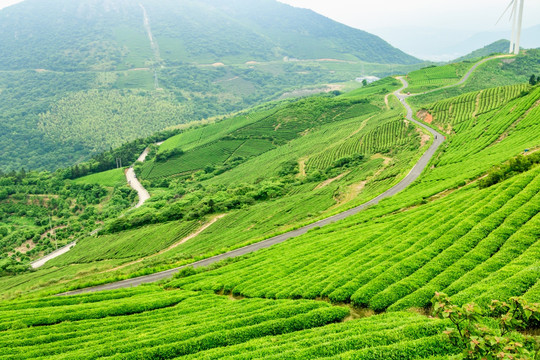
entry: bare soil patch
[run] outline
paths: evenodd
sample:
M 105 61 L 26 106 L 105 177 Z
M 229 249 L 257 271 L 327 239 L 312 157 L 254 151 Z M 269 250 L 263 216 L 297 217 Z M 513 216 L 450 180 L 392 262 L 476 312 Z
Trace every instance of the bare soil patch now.
M 418 111 L 417 116 L 419 118 L 425 122 L 429 124 L 431 124 L 433 121 L 433 117 L 427 110 L 423 109 L 423 110 Z
M 31 240 L 29 240 L 25 242 L 20 246 L 14 249 L 16 253 L 17 251 L 23 254 L 25 254 L 30 251 L 36 247 L 36 244 Z
M 299 172 L 297 176 L 298 177 L 305 177 L 306 175 L 305 167 L 306 161 L 308 159 L 303 158 L 299 160 Z

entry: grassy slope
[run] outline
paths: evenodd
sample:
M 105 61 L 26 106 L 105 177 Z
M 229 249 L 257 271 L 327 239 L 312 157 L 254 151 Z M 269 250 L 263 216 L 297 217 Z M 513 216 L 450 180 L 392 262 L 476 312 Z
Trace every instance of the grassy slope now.
M 416 96 L 408 100 L 411 104 L 418 108 L 446 99 L 460 95 L 464 93 L 500 86 L 523 84 L 528 82 L 531 75 L 540 73 L 540 50 L 536 49 L 531 49 L 514 58 L 508 59 L 499 59 L 490 61 L 480 66 L 471 76 L 468 81 L 459 86 L 441 90 L 423 95 Z
M 115 169 L 107 171 L 82 177 L 75 180 L 76 183 L 87 184 L 97 184 L 108 187 L 114 187 L 118 185 L 122 185 L 126 183 L 126 179 L 124 173 L 124 169 Z
M 239 183 L 256 185 L 261 179 L 277 178 L 283 163 L 289 161 L 309 163 L 310 156 L 318 158 L 325 154 L 324 148 L 332 149 L 354 142 L 372 144 L 368 147 L 350 148 L 348 153 L 331 151 L 326 155 L 328 164 L 346 155 L 362 154 L 367 157 L 360 166 L 331 176 L 342 176 L 325 186 L 321 186 L 325 179 L 308 181 L 303 177 L 298 178 L 297 183 L 288 188 L 286 196 L 254 204 L 228 213 L 214 225 L 192 240 L 160 255 L 116 272 L 94 276 L 94 280 L 143 270 L 149 267 L 183 263 L 197 257 L 220 252 L 258 240 L 359 204 L 382 192 L 401 179 L 424 150 L 419 148 L 419 135 L 414 129 L 403 128 L 403 133 L 393 133 L 395 124 L 401 124 L 399 106 L 394 98 L 390 103 L 392 110 L 386 110 L 383 96 L 400 86 L 395 80 L 389 79 L 345 96 L 347 100 L 369 97 L 375 105 L 385 110 L 357 117 L 346 108 L 339 108 L 340 112 L 335 113 L 331 111 L 322 115 L 332 121 L 312 128 L 308 133 L 249 160 L 231 170 L 199 183 L 206 188 L 221 187 Z M 128 233 L 86 239 L 69 254 L 65 261 L 60 258 L 50 262 L 46 267 L 61 267 L 60 272 L 71 278 L 75 274 L 64 268 L 69 262 L 82 263 L 87 267 L 100 266 L 96 261 L 102 261 L 104 270 L 113 267 L 118 261 L 129 262 L 139 253 L 126 252 L 121 248 L 132 249 L 157 237 L 161 241 L 151 246 L 152 251 L 158 251 L 170 245 L 177 232 L 182 232 L 183 220 L 179 223 L 155 225 L 139 230 L 133 230 L 134 237 Z M 162 145 L 168 149 L 179 145 L 187 149 L 197 150 L 200 139 L 215 140 L 239 128 L 231 120 L 225 120 L 216 124 L 192 130 L 170 139 Z M 129 213 L 128 217 L 144 216 L 154 208 L 159 209 L 175 194 L 175 187 L 169 189 L 151 188 L 154 196 L 145 208 Z M 31 288 L 40 284 L 40 271 L 35 274 L 29 274 L 23 287 Z M 249 124 L 249 119 L 264 118 L 273 111 L 240 118 L 246 119 L 242 125 Z M 387 141 L 379 143 L 374 134 L 386 134 Z M 106 256 L 91 249 L 101 249 L 104 243 L 108 250 Z M 280 112 L 290 117 L 289 106 Z M 198 184 L 187 182 L 188 189 Z M 308 175 L 317 169 L 307 168 Z M 340 115 L 344 120 L 331 120 Z
M 402 358 L 415 354 L 418 358 L 449 353 L 449 349 L 436 334 L 448 324 L 442 321 L 429 319 L 410 313 L 400 313 L 342 322 L 351 312 L 348 308 L 331 306 L 322 302 L 295 300 L 232 299 L 207 293 L 196 293 L 184 291 L 165 291 L 155 286 L 70 298 L 47 298 L 40 301 L 24 301 L 1 305 L 0 328 L 2 335 L 0 354 L 14 358 L 46 356 L 52 358 L 100 357 L 105 356 L 121 357 L 172 358 L 180 357 L 198 359 L 247 358 L 274 358 L 281 357 L 312 358 L 350 356 L 352 350 L 362 349 L 355 358 Z M 35 316 L 36 312 L 48 314 L 42 317 Z M 141 335 L 133 339 L 134 334 Z
M 386 200 L 380 207 L 369 210 L 351 219 L 250 256 L 246 260 L 179 281 L 177 285 L 189 288 L 225 289 L 249 296 L 286 297 L 300 296 L 310 298 L 326 296 L 335 301 L 352 301 L 358 305 L 382 310 L 399 301 L 398 308 L 427 305 L 434 291 L 443 289 L 458 280 L 463 283 L 456 298 L 463 302 L 472 300 L 481 293 L 474 286 L 494 287 L 490 282 L 476 284 L 480 279 L 474 272 L 502 270 L 491 277 L 509 276 L 507 268 L 524 272 L 536 261 L 533 248 L 527 253 L 528 246 L 533 245 L 537 236 L 539 173 L 537 168 L 489 189 L 478 190 L 475 183 L 464 186 L 469 179 L 476 179 L 489 169 L 528 148 L 538 148 L 538 120 L 540 88 L 535 88 L 526 96 L 514 100 L 492 112 L 478 118 L 475 123 L 451 136 L 430 169 L 411 187 L 394 198 Z M 532 275 L 521 287 L 493 288 L 488 296 L 505 298 L 508 294 L 521 295 L 535 284 L 538 278 Z M 524 254 L 514 265 L 511 257 L 505 257 L 506 249 Z M 419 206 L 421 200 L 435 196 L 432 202 Z M 404 298 L 415 290 L 422 294 L 417 297 Z M 488 259 L 496 253 L 497 262 L 493 267 L 494 260 Z M 302 260 L 290 262 L 290 256 Z M 452 266 L 457 259 L 461 266 Z M 533 241 L 526 246 L 519 243 Z M 458 185 L 458 191 L 450 191 Z M 260 276 L 265 282 L 257 281 Z
M 406 78 L 409 83 L 408 92 L 415 93 L 421 93 L 427 91 L 454 84 L 464 76 L 469 69 L 473 66 L 473 62 L 460 62 L 442 66 L 433 66 L 414 71 L 408 74 Z
M 537 149 L 540 89 L 536 87 L 522 97 L 504 96 L 507 103 L 491 108 L 468 123 L 472 106 L 464 104 L 463 117 L 449 123 L 444 116 L 435 117 L 435 124 L 445 128 L 450 123 L 453 129 L 444 148 L 419 180 L 411 188 L 354 217 L 262 251 L 209 271 L 173 280 L 165 287 L 230 291 L 255 298 L 234 301 L 227 297 L 183 290 L 171 290 L 164 294 L 157 286 L 65 298 L 47 298 L 0 302 L 0 323 L 6 336 L 2 354 L 23 357 L 27 354 L 48 356 L 60 350 L 63 356 L 74 357 L 84 348 L 85 354 L 108 355 L 107 349 L 113 348 L 123 356 L 186 356 L 190 358 L 281 358 L 285 357 L 312 358 L 405 359 L 445 359 L 454 352 L 438 335 L 448 324 L 400 310 L 427 305 L 434 291 L 445 289 L 459 303 L 474 300 L 483 303 L 495 298 L 523 295 L 531 301 L 540 301 L 538 264 L 540 166 L 481 190 L 474 181 L 492 167 L 521 152 L 525 148 Z M 326 297 L 334 301 L 348 301 L 377 310 L 389 309 L 397 311 L 357 320 L 358 313 L 306 300 L 266 300 L 259 297 L 282 298 L 307 298 Z M 52 267 L 41 272 L 41 282 L 63 272 Z M 242 167 L 250 168 L 247 162 L 224 175 L 241 179 Z M 49 317 L 35 317 L 36 307 L 46 307 Z M 229 329 L 226 337 L 212 335 L 222 327 Z M 11 284 L 30 280 L 25 276 L 8 280 Z M 477 95 L 460 98 L 475 103 Z M 295 320 L 293 326 L 285 320 L 284 314 Z M 227 229 L 217 223 L 218 235 Z M 127 311 L 132 314 L 117 319 Z M 171 335 L 171 328 L 181 329 Z

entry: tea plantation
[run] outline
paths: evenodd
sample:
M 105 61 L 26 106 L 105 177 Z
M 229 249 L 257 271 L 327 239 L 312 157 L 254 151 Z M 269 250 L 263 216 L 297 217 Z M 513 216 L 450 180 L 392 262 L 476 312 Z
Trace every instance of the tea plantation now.
M 406 98 L 416 117 L 446 137 L 418 178 L 407 188 L 358 213 L 255 252 L 242 252 L 244 247 L 328 217 L 367 202 L 401 182 L 434 142 L 431 134 L 415 125 L 393 93 L 402 85 L 390 77 L 347 94 L 332 94 L 269 104 L 222 119 L 182 129 L 159 146 L 152 146 L 148 160 L 134 168 L 153 197 L 142 207 L 117 218 L 104 218 L 100 233 L 81 239 L 75 248 L 34 271 L 0 277 L 0 359 L 92 359 L 96 358 L 181 359 L 464 359 L 463 346 L 451 341 L 449 329 L 462 329 L 455 316 L 468 316 L 469 325 L 484 316 L 475 331 L 493 333 L 491 345 L 474 338 L 480 349 L 511 338 L 530 354 L 536 350 L 527 337 L 538 335 L 535 305 L 525 306 L 522 312 L 531 318 L 514 324 L 523 332 L 501 332 L 498 321 L 489 310 L 494 299 L 509 308 L 513 297 L 540 303 L 540 87 L 523 82 L 468 90 L 468 82 L 450 91 L 435 89 L 456 83 L 475 64 L 466 62 L 418 70 L 408 75 L 411 93 L 435 92 Z M 112 289 L 126 286 L 115 282 L 143 275 L 163 280 L 155 284 L 76 295 L 62 293 L 105 283 Z M 117 170 L 76 179 L 73 183 L 109 186 L 120 182 Z M 445 319 L 433 318 L 433 297 L 443 291 L 454 304 L 465 307 L 447 307 Z M 206 266 L 188 266 L 194 262 L 236 250 L 235 256 Z M 491 61 L 474 71 L 491 69 Z M 161 270 L 168 270 L 170 278 L 160 277 Z M 513 321 L 503 316 L 503 328 Z

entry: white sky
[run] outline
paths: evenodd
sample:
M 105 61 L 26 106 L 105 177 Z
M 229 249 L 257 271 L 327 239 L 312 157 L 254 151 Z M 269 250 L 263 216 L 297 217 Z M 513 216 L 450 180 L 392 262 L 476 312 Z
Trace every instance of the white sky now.
M 9 6 L 22 1 L 23 0 L 0 0 L 0 9 L 4 8 L 5 7 Z
M 372 0 L 368 1 L 364 0 L 278 0 L 297 7 L 308 8 L 335 20 L 360 29 L 372 32 L 381 28 L 410 26 L 417 27 L 450 28 L 458 28 L 462 30 L 472 30 L 476 32 L 498 30 L 510 28 L 507 15 L 496 28 L 495 24 L 510 2 L 510 0 Z M 524 27 L 529 27 L 540 23 L 540 0 L 525 0 Z
M 277 0 L 298 7 L 308 8 L 333 19 L 353 27 L 372 32 L 382 28 L 410 26 L 414 27 L 453 28 L 458 28 L 462 30 L 485 31 L 501 30 L 510 27 L 506 16 L 496 28 L 495 24 L 509 3 L 509 0 L 369 0 Z M 524 28 L 536 25 L 540 22 L 540 0 L 525 0 Z M 0 9 L 22 1 L 23 0 L 0 0 Z

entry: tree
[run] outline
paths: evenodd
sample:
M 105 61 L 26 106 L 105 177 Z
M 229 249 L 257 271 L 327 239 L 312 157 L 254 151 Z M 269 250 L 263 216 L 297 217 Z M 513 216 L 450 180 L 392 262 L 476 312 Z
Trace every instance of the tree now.
M 368 83 L 366 79 L 365 78 L 362 82 L 362 84 L 364 87 L 368 85 Z
M 536 77 L 533 73 L 533 76 L 532 74 L 529 81 L 530 85 L 534 85 L 533 86 L 539 83 L 540 81 L 540 77 Z

